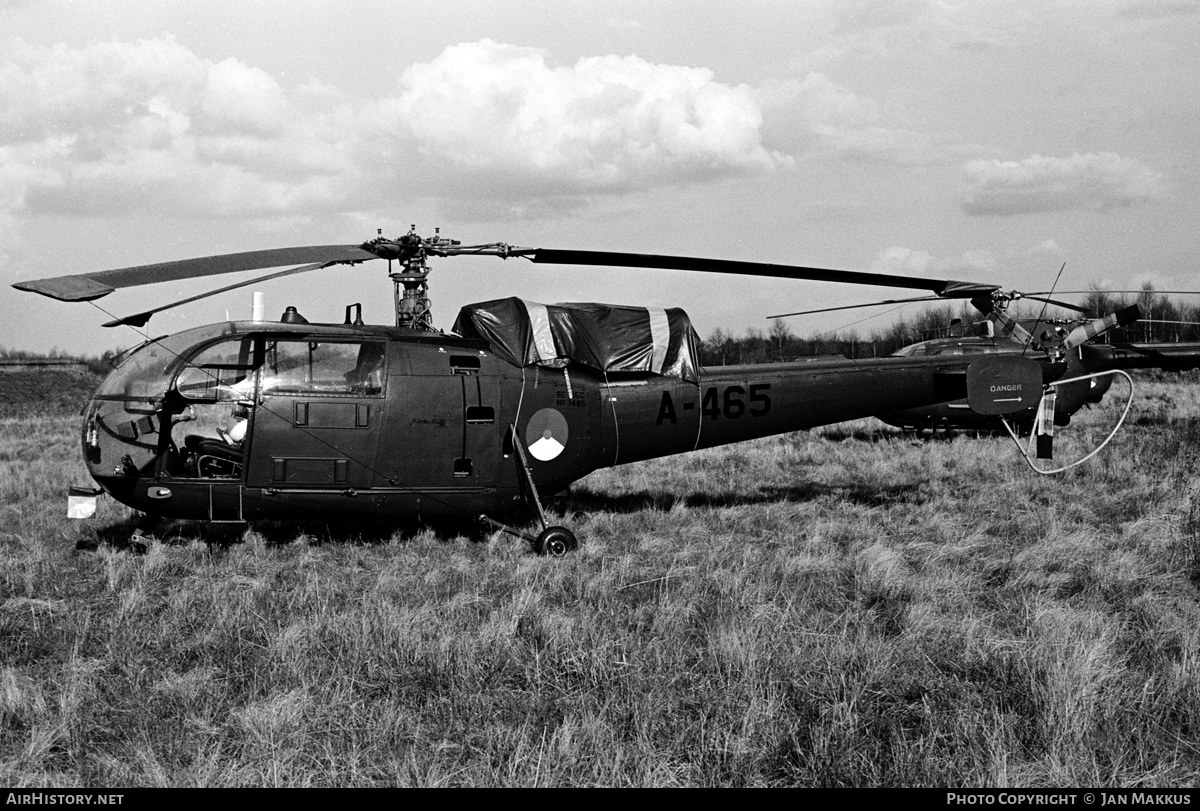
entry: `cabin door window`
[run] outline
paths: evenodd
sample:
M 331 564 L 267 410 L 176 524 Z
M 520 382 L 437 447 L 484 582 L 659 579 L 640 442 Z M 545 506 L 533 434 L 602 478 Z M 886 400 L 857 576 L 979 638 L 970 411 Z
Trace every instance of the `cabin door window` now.
M 264 357 L 262 339 L 243 337 L 218 343 L 201 350 L 177 373 L 169 400 L 173 406 L 166 409 L 171 425 L 164 461 L 165 472 L 171 476 L 203 479 L 240 480 L 244 479 L 244 459 L 249 440 L 256 402 L 259 373 Z
M 281 490 L 313 488 L 362 489 L 371 487 L 384 410 L 385 341 L 282 339 L 266 341 L 261 374 L 249 484 Z

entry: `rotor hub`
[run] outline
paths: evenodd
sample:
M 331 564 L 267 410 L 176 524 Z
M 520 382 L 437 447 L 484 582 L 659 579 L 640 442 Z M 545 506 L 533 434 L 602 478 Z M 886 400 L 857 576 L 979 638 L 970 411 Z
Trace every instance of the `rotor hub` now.
M 413 225 L 408 233 L 394 239 L 385 238 L 381 234 L 374 239 L 362 244 L 361 248 L 388 260 L 390 277 L 394 285 L 394 302 L 397 327 L 428 331 L 434 331 L 427 281 L 431 269 L 427 261 L 431 252 L 436 255 L 441 254 L 445 249 L 461 243 L 440 236 L 440 228 L 435 229 L 434 238 L 424 238 L 417 234 Z M 400 270 L 392 270 L 392 261 L 400 263 Z

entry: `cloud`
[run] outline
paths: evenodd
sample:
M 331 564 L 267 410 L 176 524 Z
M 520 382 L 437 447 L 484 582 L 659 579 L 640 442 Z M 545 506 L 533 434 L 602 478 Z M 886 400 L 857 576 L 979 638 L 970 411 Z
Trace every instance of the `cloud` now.
M 120 214 L 148 210 L 218 216 L 268 215 L 315 209 L 326 210 L 346 201 L 334 179 L 355 173 L 332 138 L 292 102 L 279 84 L 266 73 L 232 58 L 219 62 L 204 60 L 170 38 L 129 42 L 94 43 L 84 48 L 17 46 L 0 66 L 0 150 L 6 169 L 0 173 L 0 203 L 8 212 L 25 207 L 35 212 Z
M 645 27 L 640 21 L 632 19 L 619 17 L 610 17 L 605 22 L 605 27 L 609 30 L 622 33 L 641 30 Z
M 764 119 L 763 135 L 766 142 L 797 154 L 830 153 L 855 156 L 910 153 L 924 145 L 926 139 L 912 132 L 882 125 L 880 109 L 874 100 L 860 96 L 833 82 L 821 73 L 809 72 L 802 78 L 773 79 L 754 91 L 763 109 Z
M 422 154 L 445 170 L 471 174 L 473 182 L 498 178 L 517 187 L 552 194 L 620 192 L 769 171 L 791 163 L 787 157 L 767 151 L 760 142 L 762 114 L 751 88 L 718 83 L 708 69 L 653 64 L 634 56 L 586 57 L 569 67 L 550 65 L 544 51 L 482 40 L 449 47 L 431 62 L 411 66 L 401 75 L 399 96 L 382 104 L 382 119 L 399 144 L 412 140 Z
M 772 171 L 791 164 L 790 158 L 762 147 L 760 105 L 750 87 L 719 83 L 708 69 L 654 64 L 634 56 L 588 56 L 572 66 L 553 66 L 544 52 L 485 40 L 450 47 L 431 61 L 408 67 L 393 93 L 364 101 L 314 81 L 288 89 L 265 71 L 236 59 L 207 61 L 169 37 L 131 42 L 94 43 L 84 47 L 37 47 L 11 41 L 0 67 L 0 213 L 121 214 L 147 210 L 215 217 L 283 217 L 343 213 L 425 197 L 445 200 L 468 215 L 485 216 L 484 197 L 506 211 L 548 212 L 586 204 L 588 197 Z
M 926 251 L 902 246 L 893 246 L 877 254 L 868 268 L 872 272 L 907 276 L 941 278 L 968 278 L 992 273 L 997 268 L 997 259 L 991 252 L 984 250 L 965 251 L 952 258 L 936 257 Z
M 1185 16 L 1192 16 L 1200 14 L 1200 3 L 1195 0 L 1128 0 L 1119 4 L 1117 11 L 1117 16 L 1131 19 L 1152 20 Z
M 971 191 L 962 207 L 967 214 L 982 216 L 991 215 L 1005 216 L 1036 212 L 1067 210 L 1090 210 L 1107 211 L 1115 208 L 1141 204 L 1160 199 L 1166 194 L 1167 184 L 1163 176 L 1151 167 L 1113 153 L 1076 154 L 1063 158 L 1034 155 L 1022 161 L 974 160 L 964 164 L 963 171 Z
M 927 24 L 941 12 L 941 4 L 927 0 L 855 0 L 849 3 L 844 0 L 836 5 L 836 33 L 841 34 L 886 29 L 904 28 L 920 23 Z
M 999 18 L 1010 18 L 1024 14 L 1019 8 L 1015 11 L 998 4 L 953 3 L 942 0 L 841 0 L 827 5 L 827 30 L 820 43 L 805 55 L 806 65 L 825 65 L 831 60 L 848 59 L 859 62 L 910 54 L 916 59 L 928 58 L 932 54 L 949 51 L 980 51 L 994 47 L 1003 35 L 1003 27 L 988 22 L 997 18 L 994 6 L 999 8 Z
M 926 251 L 899 246 L 893 246 L 878 254 L 873 260 L 869 269 L 871 272 L 898 275 L 920 276 L 930 273 L 934 265 L 933 257 Z
M 0 68 L 0 97 L 6 102 L 0 110 L 0 137 L 9 142 L 68 132 L 89 137 L 94 148 L 105 148 L 104 138 L 122 139 L 148 121 L 168 122 L 172 112 L 179 113 L 174 123 L 211 132 L 261 134 L 278 130 L 287 107 L 281 88 L 264 72 L 232 59 L 217 63 L 201 59 L 170 38 L 129 43 L 96 43 L 83 48 L 18 46 Z

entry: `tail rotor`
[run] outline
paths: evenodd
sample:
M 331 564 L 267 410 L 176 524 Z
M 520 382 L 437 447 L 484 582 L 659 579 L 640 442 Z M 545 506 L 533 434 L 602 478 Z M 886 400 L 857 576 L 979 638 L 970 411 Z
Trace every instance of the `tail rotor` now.
M 1022 448 L 1022 453 L 1030 467 L 1039 473 L 1047 474 L 1064 471 L 1089 459 L 1109 442 L 1122 425 L 1132 402 L 1133 384 L 1128 375 L 1117 370 L 1056 380 L 1045 385 L 1031 430 L 1029 449 Z M 1102 376 L 1120 374 L 1126 378 L 1130 386 L 1129 402 L 1111 433 L 1096 449 L 1077 462 L 1052 470 L 1038 468 L 1031 460 L 1029 451 L 1033 449 L 1036 460 L 1053 460 L 1056 405 L 1059 387 Z M 980 296 L 972 301 L 996 326 L 998 331 L 1023 347 L 1023 354 L 1030 349 L 1045 352 L 1052 361 L 1063 362 L 1071 351 L 1094 340 L 1112 330 L 1136 322 L 1142 313 L 1136 304 L 1101 317 L 1085 321 L 1068 330 L 1059 325 L 1036 336 L 1005 310 L 1006 301 L 998 300 L 992 296 Z M 1021 448 L 1016 433 L 1008 421 L 1001 416 L 1006 428 Z

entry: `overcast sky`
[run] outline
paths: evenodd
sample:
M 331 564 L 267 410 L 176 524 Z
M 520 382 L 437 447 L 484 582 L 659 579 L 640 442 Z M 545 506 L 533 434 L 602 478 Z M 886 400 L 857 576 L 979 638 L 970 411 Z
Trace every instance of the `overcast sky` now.
M 416 229 L 475 243 L 695 255 L 986 281 L 1028 291 L 1048 289 L 1065 261 L 1060 289 L 1137 286 L 1200 290 L 1200 2 L 1193 0 L 1070 0 L 1063 2 L 888 0 L 681 2 L 379 1 L 203 2 L 0 0 L 0 347 L 89 352 L 141 342 L 133 330 L 99 328 L 111 316 L 90 304 L 64 304 L 9 287 L 22 280 L 236 251 L 297 245 L 350 244 Z M 686 308 L 700 334 L 770 327 L 766 314 L 908 295 L 903 291 L 674 272 L 536 267 L 522 260 L 456 258 L 439 261 L 431 278 L 436 326 L 449 329 L 461 304 L 512 295 L 543 302 L 592 301 Z M 346 303 L 362 302 L 368 320 L 391 324 L 391 287 L 384 262 L 310 273 L 261 284 L 271 316 L 294 304 L 312 321 L 341 321 Z M 146 329 L 154 336 L 250 313 L 251 287 L 156 316 Z M 95 302 L 113 315 L 128 314 L 252 275 L 125 289 Z M 788 321 L 803 335 L 862 318 L 844 313 Z

